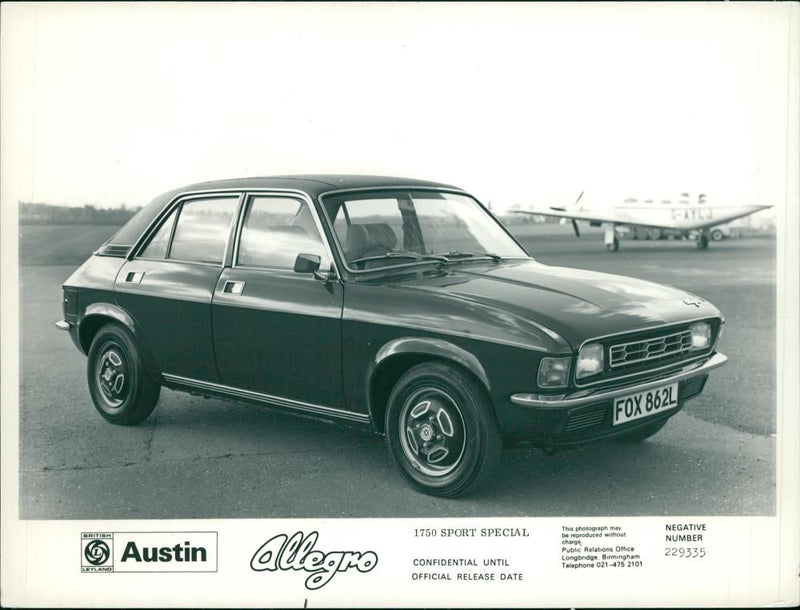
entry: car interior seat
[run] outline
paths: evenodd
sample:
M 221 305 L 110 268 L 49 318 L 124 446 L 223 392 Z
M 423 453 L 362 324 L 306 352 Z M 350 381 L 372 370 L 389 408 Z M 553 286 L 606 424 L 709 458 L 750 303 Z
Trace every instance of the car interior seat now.
M 346 240 L 346 259 L 351 261 L 372 256 L 379 256 L 385 254 L 395 248 L 398 242 L 397 237 L 392 228 L 386 223 L 367 223 L 363 224 L 352 224 L 347 227 Z

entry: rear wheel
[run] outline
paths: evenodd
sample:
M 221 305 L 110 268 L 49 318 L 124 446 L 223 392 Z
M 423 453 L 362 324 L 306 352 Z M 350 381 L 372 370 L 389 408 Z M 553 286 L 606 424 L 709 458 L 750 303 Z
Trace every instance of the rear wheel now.
M 627 443 L 641 442 L 651 437 L 661 430 L 666 424 L 667 420 L 663 420 L 650 423 L 627 434 L 614 439 L 618 442 Z
M 128 331 L 116 325 L 112 324 L 101 328 L 95 336 L 90 347 L 87 364 L 87 377 L 90 393 L 95 407 L 106 420 L 114 424 L 129 425 L 138 423 L 147 418 L 154 408 L 159 398 L 160 386 L 147 373 L 139 349 Z
M 501 452 L 502 442 L 498 426 L 484 391 L 470 376 L 450 366 L 436 363 L 424 363 L 409 370 L 396 384 L 389 398 L 385 426 L 388 449 L 400 468 L 401 472 L 411 485 L 424 493 L 440 496 L 457 496 L 477 488 L 486 482 L 495 468 Z
M 724 237 L 724 233 L 719 229 L 714 229 L 711 233 L 711 239 L 714 241 L 721 241 Z

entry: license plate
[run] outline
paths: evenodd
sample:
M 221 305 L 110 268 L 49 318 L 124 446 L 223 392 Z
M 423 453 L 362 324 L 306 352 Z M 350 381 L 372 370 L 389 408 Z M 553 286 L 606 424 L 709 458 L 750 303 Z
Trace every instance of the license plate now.
M 639 393 L 619 397 L 614 400 L 613 409 L 613 426 L 657 414 L 678 407 L 678 383 L 669 385 Z

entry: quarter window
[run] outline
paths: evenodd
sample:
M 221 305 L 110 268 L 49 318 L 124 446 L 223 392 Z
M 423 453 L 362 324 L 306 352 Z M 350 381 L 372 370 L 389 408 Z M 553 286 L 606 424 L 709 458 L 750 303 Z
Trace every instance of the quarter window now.
M 318 255 L 321 259 L 321 268 L 328 268 L 331 264 L 308 203 L 298 199 L 281 197 L 257 196 L 251 198 L 242 227 L 237 262 L 241 266 L 293 269 L 297 255 L 301 253 Z
M 159 229 L 142 252 L 141 256 L 145 258 L 162 259 L 166 257 L 170 238 L 176 214 L 175 209 Z
M 183 261 L 211 263 L 222 263 L 225 248 L 238 197 L 223 198 L 194 199 L 184 202 L 178 217 L 171 246 L 168 253 L 168 258 Z

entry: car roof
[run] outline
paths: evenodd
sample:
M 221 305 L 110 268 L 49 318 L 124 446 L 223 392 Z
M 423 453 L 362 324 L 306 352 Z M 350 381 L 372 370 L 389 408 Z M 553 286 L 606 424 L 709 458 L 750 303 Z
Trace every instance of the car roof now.
M 304 174 L 302 175 L 288 175 L 236 178 L 210 181 L 192 184 L 176 190 L 180 192 L 222 189 L 257 189 L 274 188 L 293 189 L 305 192 L 314 197 L 332 190 L 369 188 L 374 187 L 408 187 L 417 186 L 462 190 L 457 187 L 451 185 L 429 181 L 408 178 L 384 176 L 347 174 Z

